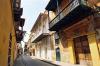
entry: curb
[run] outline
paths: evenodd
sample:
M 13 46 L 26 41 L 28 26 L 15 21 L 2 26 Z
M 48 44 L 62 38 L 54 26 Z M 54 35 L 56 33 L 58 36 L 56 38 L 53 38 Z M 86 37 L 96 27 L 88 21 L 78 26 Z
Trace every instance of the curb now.
M 49 61 L 38 59 L 41 61 L 51 64 L 57 66 L 61 66 L 56 64 L 55 64 Z

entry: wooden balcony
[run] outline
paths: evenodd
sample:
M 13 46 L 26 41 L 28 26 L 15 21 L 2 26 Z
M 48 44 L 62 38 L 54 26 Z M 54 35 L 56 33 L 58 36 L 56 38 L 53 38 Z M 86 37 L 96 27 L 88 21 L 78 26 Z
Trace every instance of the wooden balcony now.
M 15 8 L 14 11 L 14 19 L 15 21 L 19 21 L 21 16 L 23 12 L 23 8 Z
M 20 43 L 22 40 L 24 36 L 24 31 L 20 30 L 16 30 L 16 39 L 17 43 Z
M 49 35 L 48 33 L 43 33 L 41 34 L 32 41 L 32 43 L 35 43 L 39 41 L 43 38 Z
M 15 23 L 15 29 L 19 29 L 19 27 L 23 27 L 25 22 L 25 19 L 24 18 L 20 18 L 20 20 L 19 21 L 15 21 L 14 25 Z
M 13 0 L 13 8 L 20 8 L 21 4 L 21 0 Z
M 20 26 L 23 27 L 25 22 L 25 20 L 26 19 L 22 18 L 20 20 Z
M 32 38 L 32 41 L 30 42 L 35 43 L 39 41 L 43 38 L 49 35 L 49 32 L 44 32 L 41 30 L 37 32 L 36 32 Z
M 63 28 L 66 27 L 66 28 L 74 24 L 79 21 L 92 14 L 92 8 L 89 6 L 88 6 L 86 1 L 84 0 L 72 0 L 59 14 L 50 22 L 49 27 L 50 25 L 50 30 L 53 31 L 58 31 Z

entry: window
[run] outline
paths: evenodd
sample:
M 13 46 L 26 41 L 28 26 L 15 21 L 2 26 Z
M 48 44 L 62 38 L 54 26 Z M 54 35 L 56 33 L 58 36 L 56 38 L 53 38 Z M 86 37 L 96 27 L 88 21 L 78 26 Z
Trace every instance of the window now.
M 58 33 L 55 33 L 54 38 L 55 36 L 55 45 L 59 45 L 59 38 Z
M 59 43 L 59 39 L 55 39 L 55 44 L 58 45 Z

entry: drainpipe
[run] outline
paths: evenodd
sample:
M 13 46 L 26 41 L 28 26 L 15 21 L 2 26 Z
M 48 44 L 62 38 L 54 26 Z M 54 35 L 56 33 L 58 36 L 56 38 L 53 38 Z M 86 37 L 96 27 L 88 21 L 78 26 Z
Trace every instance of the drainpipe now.
M 58 0 L 56 0 L 57 4 L 56 2 L 57 6 L 57 11 L 59 15 L 58 15 L 58 20 L 60 20 L 60 14 L 59 14 L 60 12 L 59 4 Z M 56 31 L 56 32 L 58 35 L 59 37 L 59 31 Z
M 59 4 L 58 0 L 56 0 L 57 9 L 58 15 L 59 13 L 58 18 L 59 16 L 58 20 L 60 20 L 60 13 L 59 15 L 60 11 Z
M 56 4 L 57 4 L 57 12 L 58 12 L 58 14 L 57 15 L 58 15 L 58 20 L 60 20 L 60 14 L 59 13 L 60 13 L 59 3 L 58 0 L 56 0 L 57 3 Z M 55 34 L 57 34 L 58 36 L 61 37 L 59 36 L 59 31 L 56 31 Z M 61 61 L 61 56 L 60 55 L 58 60 Z M 60 39 L 59 39 L 60 42 Z M 59 47 L 58 47 L 60 49 Z M 59 14 L 59 15 L 58 14 Z M 56 48 L 57 49 L 57 48 Z

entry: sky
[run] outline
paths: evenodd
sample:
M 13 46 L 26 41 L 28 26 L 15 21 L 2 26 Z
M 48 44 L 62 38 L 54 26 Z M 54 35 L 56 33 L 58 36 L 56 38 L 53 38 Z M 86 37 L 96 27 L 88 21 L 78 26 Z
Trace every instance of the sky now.
M 21 0 L 21 6 L 23 8 L 23 15 L 22 15 L 22 18 L 25 18 L 25 23 L 23 28 L 24 31 L 27 31 L 27 33 L 25 34 L 24 40 L 23 40 L 24 42 L 27 42 L 28 39 L 28 37 L 30 33 L 30 31 L 32 28 L 33 25 L 33 26 L 38 16 L 40 14 L 40 12 L 43 12 L 45 10 L 46 5 L 47 5 L 49 0 Z M 23 44 L 23 41 L 22 44 Z M 29 33 L 27 34 L 27 33 Z
M 24 11 L 23 9 L 23 13 L 22 17 L 25 18 L 25 22 L 24 29 L 25 30 L 29 32 L 31 29 L 33 25 L 36 20 L 37 16 L 38 18 L 39 13 L 44 11 L 46 6 L 47 5 L 49 0 L 21 0 L 22 2 L 21 3 L 21 7 L 23 7 Z

